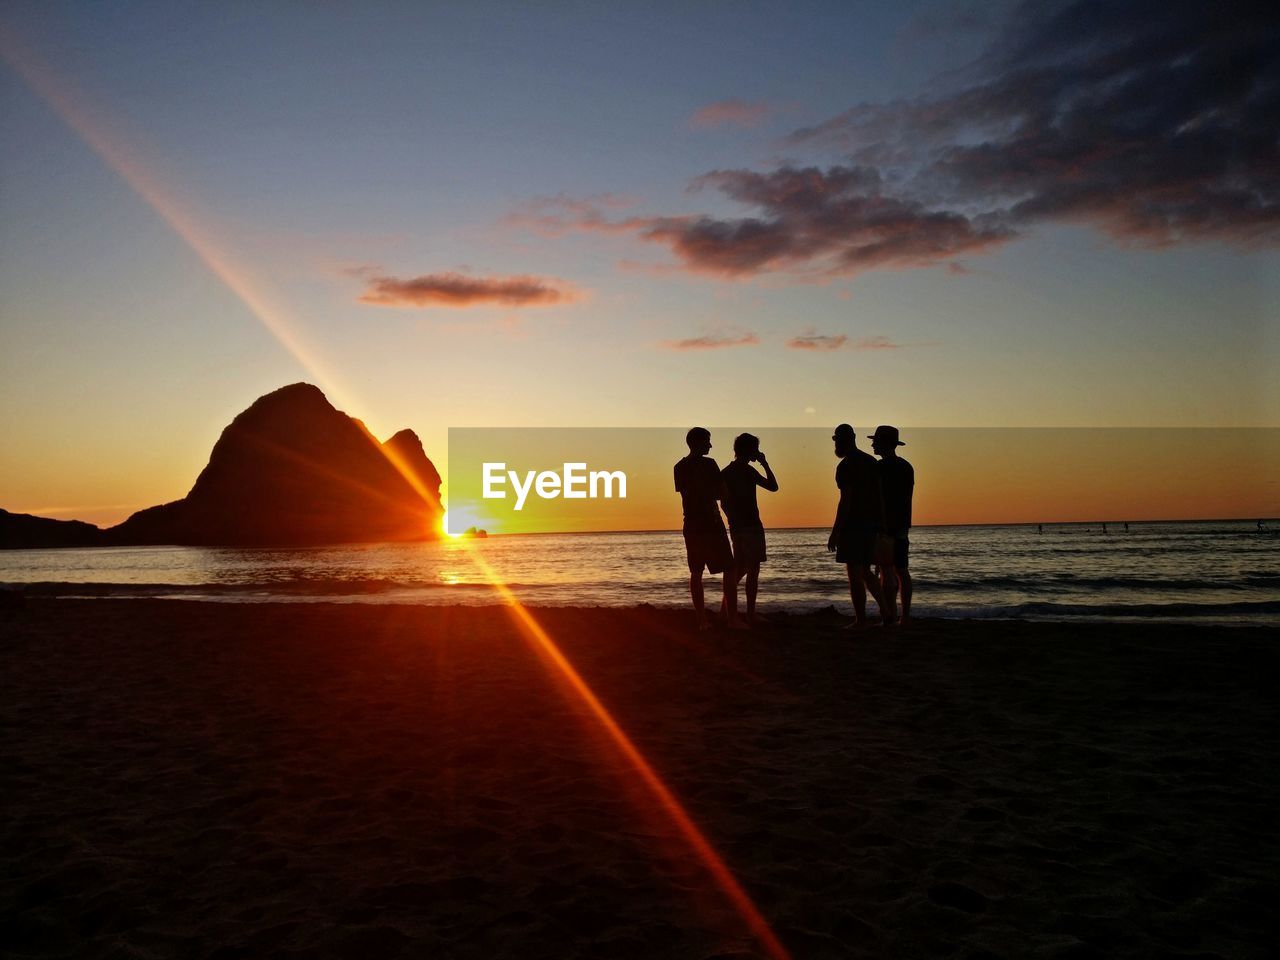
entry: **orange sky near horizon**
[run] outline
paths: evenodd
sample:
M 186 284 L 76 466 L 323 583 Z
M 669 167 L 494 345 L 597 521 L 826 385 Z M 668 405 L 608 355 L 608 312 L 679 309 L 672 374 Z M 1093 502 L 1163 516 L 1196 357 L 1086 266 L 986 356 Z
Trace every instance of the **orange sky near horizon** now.
M 1100 522 L 1184 519 L 1267 518 L 1280 514 L 1280 429 L 1172 430 L 1029 428 L 904 428 L 901 454 L 915 466 L 917 482 L 914 506 L 915 525 Z M 474 524 L 495 533 L 677 529 L 680 524 L 680 502 L 672 484 L 671 468 L 683 452 L 683 430 L 639 428 L 612 430 L 453 430 L 450 434 L 450 465 L 445 499 L 451 503 L 453 532 Z M 758 492 L 763 523 L 772 528 L 826 526 L 832 521 L 836 499 L 835 465 L 828 428 L 756 429 L 781 485 L 778 494 Z M 480 463 L 502 461 L 516 471 L 562 469 L 563 462 L 586 462 L 589 469 L 622 469 L 629 479 L 628 499 L 569 500 L 528 497 L 522 510 L 514 510 L 514 494 L 502 501 L 482 497 Z M 722 468 L 732 457 L 732 438 L 739 430 L 713 428 L 713 457 Z M 872 428 L 858 428 L 860 438 Z

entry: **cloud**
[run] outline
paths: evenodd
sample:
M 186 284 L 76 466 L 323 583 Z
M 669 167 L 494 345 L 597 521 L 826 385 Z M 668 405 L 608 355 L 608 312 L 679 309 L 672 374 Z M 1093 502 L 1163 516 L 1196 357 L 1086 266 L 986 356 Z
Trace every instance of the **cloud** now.
M 759 126 L 774 110 L 768 103 L 746 101 L 739 99 L 728 99 L 708 104 L 695 111 L 689 119 L 689 126 L 696 129 L 709 129 L 727 126 L 745 128 Z
M 894 350 L 914 346 L 926 345 L 926 343 L 906 344 L 897 343 L 882 335 L 871 336 L 853 339 L 843 334 L 819 334 L 810 330 L 787 341 L 787 348 L 814 351 L 830 351 L 847 348 L 860 351 L 873 350 Z
M 787 346 L 792 349 L 816 351 L 827 351 L 842 348 L 849 339 L 847 335 L 823 335 L 812 333 L 807 333 L 793 338 L 787 342 Z
M 359 302 L 383 306 L 425 308 L 435 307 L 456 308 L 490 305 L 514 307 L 551 305 L 575 302 L 583 298 L 582 291 L 563 280 L 529 275 L 495 276 L 471 276 L 457 272 L 444 272 L 403 279 L 385 275 L 366 266 L 352 271 L 367 282 L 366 290 L 358 297 Z
M 886 337 L 881 335 L 861 338 L 852 343 L 853 350 L 891 350 L 902 349 L 912 344 L 900 344 L 892 341 Z
M 714 187 L 731 199 L 759 210 L 756 216 L 736 218 L 692 217 L 651 219 L 637 229 L 641 238 L 667 245 L 688 270 L 732 278 L 783 270 L 814 272 L 826 276 L 850 276 L 870 269 L 930 266 L 962 254 L 980 252 L 1010 240 L 1016 233 L 1001 222 L 944 210 L 930 210 L 918 201 L 897 198 L 881 191 L 879 172 L 869 167 L 838 166 L 827 169 L 786 166 L 768 173 L 734 170 L 714 171 L 695 180 L 695 187 Z
M 527 227 L 544 236 L 557 237 L 574 230 L 620 233 L 628 233 L 634 229 L 634 220 L 610 221 L 609 212 L 618 211 L 637 205 L 638 200 L 626 194 L 605 193 L 579 198 L 570 197 L 564 194 L 534 198 L 502 219 L 507 225 Z
M 1272 5 L 1245 0 L 1222 7 L 1189 2 L 1171 4 L 1149 0 L 1120 4 L 1088 2 L 1020 5 L 978 65 L 976 79 L 948 96 L 860 106 L 789 137 L 792 146 L 819 145 L 849 151 L 854 162 L 872 164 L 911 194 L 954 208 L 977 209 L 1017 231 L 1044 222 L 1081 222 L 1097 227 L 1120 241 L 1156 247 L 1209 239 L 1246 247 L 1280 244 L 1280 161 L 1275 132 L 1280 126 L 1280 21 Z
M 662 346 L 668 349 L 681 351 L 692 350 L 705 350 L 757 345 L 760 341 L 754 333 L 743 333 L 741 334 L 713 334 L 679 340 L 663 341 Z
M 957 275 L 966 269 L 956 259 L 983 254 L 1047 224 L 1086 224 L 1125 244 L 1158 248 L 1209 240 L 1251 249 L 1280 245 L 1280 19 L 1271 3 L 1236 0 L 1224 6 L 1197 2 L 1074 0 L 1018 5 L 998 30 L 990 47 L 969 69 L 936 84 L 943 92 L 916 99 L 859 104 L 819 124 L 794 132 L 786 143 L 793 150 L 837 151 L 840 159 L 820 165 L 789 163 L 770 170 L 723 169 L 693 179 L 693 190 L 712 189 L 744 208 L 740 215 L 613 216 L 599 204 L 542 210 L 541 229 L 627 235 L 668 248 L 680 269 L 733 280 L 774 273 L 820 279 L 879 270 L 940 266 Z

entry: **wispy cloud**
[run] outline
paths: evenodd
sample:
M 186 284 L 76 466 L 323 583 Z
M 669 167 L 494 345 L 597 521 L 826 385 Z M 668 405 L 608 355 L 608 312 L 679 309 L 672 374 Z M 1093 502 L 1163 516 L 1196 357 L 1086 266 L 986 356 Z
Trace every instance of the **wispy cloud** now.
M 748 128 L 757 126 L 766 120 L 773 111 L 773 107 L 765 102 L 756 102 L 739 99 L 727 99 L 708 104 L 695 111 L 689 119 L 689 126 L 696 129 L 709 129 L 729 126 L 741 128 Z
M 880 335 L 869 337 L 860 338 L 852 342 L 852 348 L 856 350 L 892 350 L 903 349 L 910 346 L 916 346 L 927 345 L 923 343 L 902 344 L 891 341 L 888 337 Z
M 710 334 L 692 338 L 664 341 L 661 345 L 667 349 L 680 351 L 717 349 L 757 345 L 760 341 L 756 335 L 750 332 L 739 334 Z
M 559 279 L 529 275 L 495 276 L 476 276 L 455 272 L 432 273 L 404 279 L 382 274 L 371 268 L 359 268 L 355 272 L 366 281 L 366 289 L 358 298 L 359 302 L 381 306 L 416 308 L 461 308 L 489 305 L 513 307 L 555 305 L 575 302 L 583 298 L 583 292 L 568 282 Z
M 532 199 L 502 219 L 506 225 L 527 227 L 544 236 L 557 237 L 572 231 L 590 231 L 620 233 L 630 233 L 636 221 L 631 219 L 611 220 L 610 216 L 636 205 L 639 201 L 630 195 L 611 193 L 606 193 L 577 198 L 562 194 Z
M 827 351 L 839 349 L 844 346 L 849 339 L 847 335 L 828 335 L 812 333 L 805 333 L 789 340 L 786 345 L 792 349 L 816 351 Z
M 787 348 L 814 351 L 829 351 L 845 349 L 864 351 L 897 350 L 909 347 L 929 345 L 929 342 L 905 343 L 898 343 L 883 335 L 852 338 L 844 334 L 820 334 L 810 330 L 787 341 Z

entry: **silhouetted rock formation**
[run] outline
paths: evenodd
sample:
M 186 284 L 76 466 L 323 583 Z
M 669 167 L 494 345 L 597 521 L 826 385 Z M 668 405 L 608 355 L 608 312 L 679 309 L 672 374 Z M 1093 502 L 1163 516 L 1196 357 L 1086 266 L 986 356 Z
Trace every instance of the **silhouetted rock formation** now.
M 103 543 L 103 531 L 94 525 L 79 521 L 62 521 L 25 514 L 16 514 L 0 509 L 0 549 L 96 546 Z
M 111 544 L 252 545 L 315 545 L 328 543 L 431 539 L 439 535 L 439 476 L 412 431 L 403 430 L 382 446 L 361 422 L 335 409 L 316 386 L 299 382 L 260 398 L 232 421 L 215 444 L 208 464 L 185 499 L 140 511 L 104 534 Z

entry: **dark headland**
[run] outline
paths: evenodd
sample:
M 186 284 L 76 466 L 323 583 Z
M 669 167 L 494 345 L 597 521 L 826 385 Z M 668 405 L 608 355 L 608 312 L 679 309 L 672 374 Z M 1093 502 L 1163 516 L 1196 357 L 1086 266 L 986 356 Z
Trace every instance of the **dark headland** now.
M 423 540 L 439 536 L 441 478 L 413 431 L 403 430 L 381 444 L 360 421 L 334 408 L 318 387 L 298 382 L 259 398 L 224 429 L 190 492 L 182 499 L 141 510 L 116 526 L 104 529 L 78 521 L 59 521 L 0 510 L 0 548 L 19 548 L 161 544 L 227 546 L 303 546 L 330 543 Z

